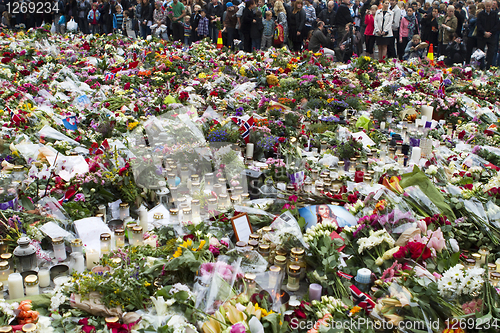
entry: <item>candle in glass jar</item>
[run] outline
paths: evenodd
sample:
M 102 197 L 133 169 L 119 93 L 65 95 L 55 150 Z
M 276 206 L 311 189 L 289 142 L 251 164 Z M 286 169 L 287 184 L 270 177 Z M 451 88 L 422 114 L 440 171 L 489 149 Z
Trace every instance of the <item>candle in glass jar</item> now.
M 66 260 L 67 256 L 66 255 L 66 251 L 63 237 L 57 237 L 52 240 L 53 244 L 53 248 L 55 257 L 58 261 L 62 261 Z
M 478 252 L 481 256 L 480 263 L 481 266 L 485 264 L 486 262 L 486 258 L 489 254 L 490 253 L 488 248 L 484 246 L 480 248 Z
M 111 234 L 107 233 L 102 233 L 100 236 L 100 240 L 101 254 L 106 254 L 110 252 L 111 250 Z
M 138 210 L 139 220 L 140 226 L 144 227 L 143 228 L 143 230 L 149 230 L 148 226 L 149 228 L 148 222 L 149 224 L 148 217 L 148 211 L 142 204 L 141 206 Z
M 45 268 L 42 268 L 38 273 L 39 282 L 39 286 L 43 288 L 51 286 L 50 285 L 50 273 L 49 269 Z
M 247 159 L 248 157 L 253 158 L 254 148 L 254 144 L 252 143 L 248 143 L 246 146 L 246 155 Z
M 23 298 L 24 296 L 24 288 L 22 275 L 19 273 L 14 273 L 9 275 L 8 281 L 9 285 L 9 293 L 10 299 L 14 299 Z
M 93 250 L 95 249 L 91 249 L 87 251 L 86 252 L 86 257 L 87 265 L 87 269 L 90 270 L 98 264 L 100 257 L 99 251 Z
M 321 298 L 322 290 L 322 286 L 318 284 L 314 283 L 309 286 L 309 297 L 311 301 L 314 300 L 315 300 L 319 301 Z
M 129 205 L 128 203 L 120 203 L 119 205 L 119 209 L 120 219 L 123 221 L 128 217 L 130 216 Z
M 274 289 L 276 286 L 278 282 L 278 279 L 280 275 L 281 271 L 281 267 L 275 266 L 271 266 L 269 269 L 269 286 Z
M 31 274 L 33 275 L 29 275 L 25 278 L 26 292 L 26 296 L 32 296 L 39 295 L 39 284 L 37 275 Z

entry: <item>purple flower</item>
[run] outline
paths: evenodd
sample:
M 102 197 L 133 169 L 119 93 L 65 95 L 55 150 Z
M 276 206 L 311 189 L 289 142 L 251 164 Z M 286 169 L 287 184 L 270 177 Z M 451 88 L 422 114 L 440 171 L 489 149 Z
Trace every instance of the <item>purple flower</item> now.
M 230 333 L 246 333 L 246 331 L 245 327 L 243 323 L 237 323 L 231 327 Z

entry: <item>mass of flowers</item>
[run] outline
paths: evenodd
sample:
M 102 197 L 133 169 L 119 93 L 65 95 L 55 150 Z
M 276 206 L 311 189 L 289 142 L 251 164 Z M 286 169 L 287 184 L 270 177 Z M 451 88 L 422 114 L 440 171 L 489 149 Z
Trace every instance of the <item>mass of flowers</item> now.
M 42 28 L 12 34 L 0 33 L 0 164 L 0 215 L 1 253 L 14 253 L 15 264 L 7 263 L 12 272 L 38 275 L 39 290 L 33 294 L 28 283 L 16 299 L 18 285 L 4 281 L 6 301 L 0 301 L 0 324 L 18 327 L 33 321 L 41 332 L 198 332 L 210 333 L 355 332 L 497 332 L 500 315 L 500 135 L 497 129 L 500 112 L 500 74 L 495 67 L 486 72 L 471 68 L 447 67 L 424 60 L 409 62 L 377 61 L 367 57 L 354 58 L 347 64 L 330 63 L 321 53 L 304 52 L 297 54 L 275 47 L 263 52 L 228 54 L 203 41 L 188 47 L 155 38 L 135 41 L 113 35 L 103 36 L 52 35 Z M 37 258 L 31 269 L 24 269 L 20 246 L 28 247 Z M 57 248 L 59 236 L 64 239 L 63 256 Z M 42 278 L 47 269 L 51 272 L 48 286 Z

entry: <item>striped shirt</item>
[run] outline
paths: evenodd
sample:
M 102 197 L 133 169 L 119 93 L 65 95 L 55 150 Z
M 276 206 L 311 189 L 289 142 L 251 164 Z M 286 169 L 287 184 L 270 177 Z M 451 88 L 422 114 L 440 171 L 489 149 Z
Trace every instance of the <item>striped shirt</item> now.
M 316 13 L 315 8 L 311 5 L 307 6 L 304 6 L 304 10 L 306 14 L 306 20 L 305 25 L 309 27 L 311 27 L 313 23 L 316 19 Z
M 117 29 L 122 29 L 123 21 L 123 14 L 121 13 L 116 13 L 115 15 L 116 19 Z

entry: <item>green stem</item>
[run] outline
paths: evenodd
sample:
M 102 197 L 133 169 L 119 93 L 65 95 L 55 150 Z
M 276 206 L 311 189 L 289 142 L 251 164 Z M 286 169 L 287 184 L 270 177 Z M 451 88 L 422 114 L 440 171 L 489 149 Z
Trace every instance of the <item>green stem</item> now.
M 224 322 L 221 321 L 216 318 L 215 317 L 208 314 L 200 310 L 189 304 L 185 303 L 184 303 L 186 306 L 201 314 L 205 315 L 205 316 L 210 318 L 218 322 L 226 327 L 229 327 L 229 325 Z

